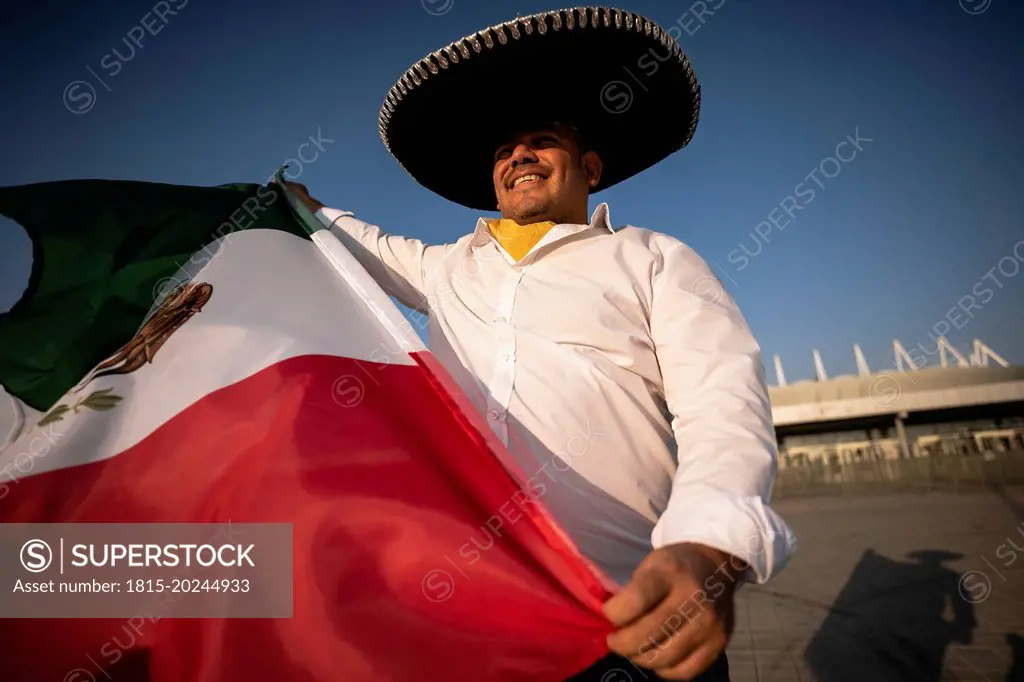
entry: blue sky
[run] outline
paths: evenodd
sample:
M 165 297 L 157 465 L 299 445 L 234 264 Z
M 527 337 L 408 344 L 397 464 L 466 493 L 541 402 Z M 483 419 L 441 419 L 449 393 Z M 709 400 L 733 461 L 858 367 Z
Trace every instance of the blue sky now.
M 873 370 L 892 366 L 891 339 L 932 348 L 937 329 L 963 350 L 978 336 L 1014 364 L 1024 364 L 1024 83 L 1024 5 L 1010 0 L 788 0 L 706 0 L 702 23 L 699 2 L 635 2 L 619 6 L 645 15 L 679 35 L 703 87 L 702 119 L 691 145 L 658 166 L 592 199 L 609 202 L 613 223 L 639 225 L 678 236 L 705 257 L 737 300 L 765 352 L 772 382 L 771 355 L 781 354 L 789 381 L 813 376 L 812 348 L 819 348 L 831 375 L 855 371 L 852 344 L 860 343 Z M 74 178 L 132 179 L 194 185 L 263 181 L 309 137 L 322 138 L 320 150 L 306 146 L 299 178 L 319 199 L 392 231 L 434 242 L 451 241 L 472 228 L 478 214 L 440 199 L 414 183 L 386 152 L 377 135 L 376 116 L 385 92 L 413 61 L 442 45 L 490 24 L 559 5 L 499 0 L 391 0 L 381 3 L 168 0 L 164 2 L 87 4 L 67 10 L 52 0 L 41 0 L 32 6 L 0 11 L 0 46 L 6 105 L 0 111 L 0 186 Z M 0 225 L 0 311 L 14 304 L 26 284 L 32 256 L 21 228 L 4 220 Z M 518 90 L 481 93 L 461 104 L 486 110 L 508 98 L 529 102 L 528 81 Z M 839 142 L 860 135 L 859 148 Z

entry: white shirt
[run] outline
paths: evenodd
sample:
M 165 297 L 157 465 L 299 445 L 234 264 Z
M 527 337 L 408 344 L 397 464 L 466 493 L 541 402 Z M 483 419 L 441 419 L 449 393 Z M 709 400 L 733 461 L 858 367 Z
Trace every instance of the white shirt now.
M 776 442 L 760 349 L 736 305 L 699 255 L 674 237 L 634 226 L 611 229 L 607 204 L 600 204 L 588 225 L 556 224 L 518 264 L 493 237 L 482 217 L 473 232 L 451 244 L 427 246 L 419 240 L 390 235 L 344 211 L 323 207 L 316 216 L 335 233 L 383 289 L 410 308 L 429 314 L 429 345 L 525 472 L 543 502 L 584 555 L 622 585 L 647 553 L 666 544 L 689 541 L 723 550 L 750 563 L 749 581 L 764 582 L 782 568 L 795 548 L 795 535 L 768 505 L 777 464 Z

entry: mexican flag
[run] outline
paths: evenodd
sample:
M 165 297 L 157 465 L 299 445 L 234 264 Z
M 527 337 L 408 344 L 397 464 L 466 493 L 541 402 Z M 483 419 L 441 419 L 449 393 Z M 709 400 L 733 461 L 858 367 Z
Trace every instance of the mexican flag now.
M 0 680 L 15 681 L 145 680 L 151 682 L 349 681 L 563 680 L 604 656 L 609 626 L 599 611 L 609 584 L 583 559 L 545 511 L 542 499 L 467 404 L 392 302 L 331 233 L 278 183 L 196 187 L 113 181 L 66 181 L 0 189 L 0 212 L 28 229 L 34 248 L 33 272 L 25 295 L 0 322 L 0 523 L 292 523 L 293 617 L 285 619 L 151 619 L 140 629 L 118 619 L 0 620 Z

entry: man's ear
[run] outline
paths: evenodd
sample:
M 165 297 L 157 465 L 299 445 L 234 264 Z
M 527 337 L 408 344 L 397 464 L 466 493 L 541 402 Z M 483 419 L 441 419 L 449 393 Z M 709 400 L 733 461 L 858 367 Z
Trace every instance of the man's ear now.
M 603 169 L 603 165 L 599 157 L 595 151 L 591 150 L 584 153 L 581 158 L 581 164 L 589 186 L 593 188 L 599 183 Z

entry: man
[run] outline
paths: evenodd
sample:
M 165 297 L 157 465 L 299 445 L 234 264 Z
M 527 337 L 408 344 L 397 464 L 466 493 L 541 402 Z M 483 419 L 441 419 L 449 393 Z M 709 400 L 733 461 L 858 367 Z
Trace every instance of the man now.
M 486 211 L 497 205 L 501 219 L 479 219 L 474 231 L 451 244 L 428 246 L 417 240 L 395 236 L 313 199 L 302 184 L 290 187 L 336 233 L 382 287 L 407 306 L 430 314 L 430 346 L 504 443 L 531 487 L 588 559 L 622 588 L 604 606 L 614 629 L 607 642 L 614 655 L 575 679 L 615 679 L 613 670 L 639 666 L 667 679 L 727 680 L 724 651 L 733 626 L 733 593 L 742 581 L 763 582 L 781 569 L 796 545 L 789 528 L 767 505 L 776 466 L 774 432 L 759 348 L 737 307 L 699 256 L 673 236 L 631 226 L 613 230 L 605 203 L 588 216 L 588 194 L 627 179 L 687 144 L 696 125 L 700 91 L 685 55 L 666 33 L 646 19 L 617 10 L 578 9 L 540 13 L 473 34 L 419 61 L 391 91 L 381 113 L 380 129 L 386 146 L 415 180 L 459 204 Z M 606 85 L 622 66 L 650 54 L 658 65 L 628 112 L 606 107 Z M 495 103 L 472 99 L 499 84 L 509 96 Z

